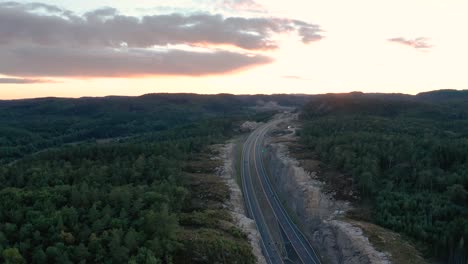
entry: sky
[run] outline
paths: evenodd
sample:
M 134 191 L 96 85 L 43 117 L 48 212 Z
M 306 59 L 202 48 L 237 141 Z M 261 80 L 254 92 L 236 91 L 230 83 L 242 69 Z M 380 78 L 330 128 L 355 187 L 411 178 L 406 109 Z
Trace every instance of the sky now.
M 304 93 L 311 94 L 354 91 L 416 94 L 423 91 L 442 89 L 468 89 L 468 31 L 467 0 L 356 0 L 352 1 L 334 0 L 193 0 L 82 0 L 0 1 L 0 99 L 121 95 L 136 95 L 165 92 L 185 92 L 205 94 L 227 93 L 242 94 Z

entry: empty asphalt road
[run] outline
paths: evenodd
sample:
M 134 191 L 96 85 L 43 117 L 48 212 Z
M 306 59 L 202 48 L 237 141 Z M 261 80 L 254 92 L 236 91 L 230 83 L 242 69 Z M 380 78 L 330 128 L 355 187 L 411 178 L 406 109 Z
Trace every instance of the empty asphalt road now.
M 321 263 L 320 259 L 308 241 L 291 219 L 277 195 L 268 175 L 262 156 L 265 150 L 264 145 L 264 137 L 269 130 L 285 119 L 277 119 L 259 127 L 253 131 L 246 141 L 242 150 L 241 172 L 244 198 L 249 216 L 255 220 L 257 227 L 262 239 L 262 249 L 268 263 L 284 263 L 288 256 L 281 250 L 278 243 L 282 243 L 290 245 L 294 250 L 298 258 L 298 263 L 306 263 L 317 264 Z M 275 241 L 275 237 L 272 234 L 272 229 L 278 226 L 282 230 L 285 235 L 283 241 Z M 269 210 L 273 214 L 275 223 L 266 220 L 265 210 Z M 259 203 L 260 195 L 264 201 L 266 197 L 266 203 Z M 260 184 L 254 184 L 255 181 Z

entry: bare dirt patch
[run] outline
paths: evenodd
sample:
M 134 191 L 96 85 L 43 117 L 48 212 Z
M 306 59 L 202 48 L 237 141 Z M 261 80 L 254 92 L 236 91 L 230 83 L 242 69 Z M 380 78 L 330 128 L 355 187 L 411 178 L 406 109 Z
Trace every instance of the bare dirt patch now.
M 388 252 L 389 258 L 393 263 L 404 264 L 423 264 L 427 263 L 421 256 L 414 246 L 409 243 L 403 239 L 400 235 L 396 233 L 371 223 L 361 221 L 351 220 L 347 220 L 352 224 L 359 227 L 364 231 L 364 235 L 368 237 L 370 242 L 379 250 L 384 252 Z

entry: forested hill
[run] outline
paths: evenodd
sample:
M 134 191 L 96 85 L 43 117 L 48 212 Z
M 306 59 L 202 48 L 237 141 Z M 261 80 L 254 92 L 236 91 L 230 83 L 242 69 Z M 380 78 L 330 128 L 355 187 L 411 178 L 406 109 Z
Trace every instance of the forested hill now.
M 376 115 L 389 117 L 396 116 L 401 116 L 428 117 L 438 119 L 464 119 L 468 117 L 468 91 L 444 90 L 422 93 L 414 96 L 402 94 L 366 94 L 358 92 L 343 94 L 329 94 L 312 96 L 309 102 L 304 108 L 303 114 L 311 116 L 319 116 L 327 114 L 353 114 Z
M 355 189 L 359 194 L 361 203 L 371 207 L 370 213 L 369 220 L 401 233 L 411 238 L 428 257 L 434 257 L 448 263 L 466 263 L 468 254 L 468 153 L 468 100 L 467 91 L 435 91 L 414 96 L 395 94 L 391 95 L 354 93 L 317 96 L 304 107 L 301 117 L 304 127 L 300 133 L 303 144 L 323 162 L 324 168 L 338 171 L 351 178 Z
M 71 99 L 49 98 L 28 100 L 0 101 L 0 263 L 255 263 L 247 238 L 234 224 L 224 205 L 229 197 L 228 189 L 215 173 L 215 167 L 221 164 L 213 160 L 210 145 L 224 142 L 238 133 L 237 129 L 240 122 L 247 120 L 263 121 L 271 117 L 268 101 L 276 100 L 285 105 L 303 104 L 306 99 L 296 96 L 241 96 L 223 95 L 209 96 L 186 94 L 155 94 L 138 97 L 116 97 Z M 260 107 L 264 112 L 258 112 L 252 107 Z
M 460 90 L 439 90 L 437 91 L 425 92 L 417 94 L 417 98 L 419 99 L 432 101 L 436 102 L 459 101 L 467 101 L 468 99 L 468 90 L 458 91 Z
M 294 106 L 306 104 L 307 97 L 290 95 L 276 95 L 236 96 L 227 94 L 213 95 L 178 94 L 149 94 L 138 97 L 116 97 L 68 99 L 60 98 L 48 98 L 6 101 L 0 101 L 0 161 L 9 161 L 17 159 L 28 153 L 33 153 L 49 147 L 89 140 L 114 138 L 114 139 L 167 130 L 171 128 L 212 118 L 248 116 L 254 112 L 248 108 L 274 101 L 285 106 Z

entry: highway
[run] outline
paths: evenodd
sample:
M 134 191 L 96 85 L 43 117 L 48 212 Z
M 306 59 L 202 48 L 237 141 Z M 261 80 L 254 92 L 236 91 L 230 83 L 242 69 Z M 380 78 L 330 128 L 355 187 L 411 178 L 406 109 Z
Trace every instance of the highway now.
M 241 166 L 242 187 L 248 215 L 255 220 L 256 225 L 261 237 L 261 244 L 263 252 L 268 263 L 284 263 L 288 258 L 278 245 L 282 243 L 290 245 L 298 256 L 297 263 L 317 264 L 321 263 L 320 259 L 308 241 L 297 226 L 294 223 L 283 206 L 273 187 L 264 164 L 262 154 L 265 150 L 263 146 L 265 134 L 273 127 L 283 120 L 279 119 L 268 123 L 260 127 L 253 131 L 246 141 L 243 148 Z M 275 241 L 275 237 L 272 234 L 277 225 L 285 235 L 283 241 Z M 265 211 L 272 212 L 275 223 L 266 220 Z M 259 203 L 261 199 L 267 202 Z

